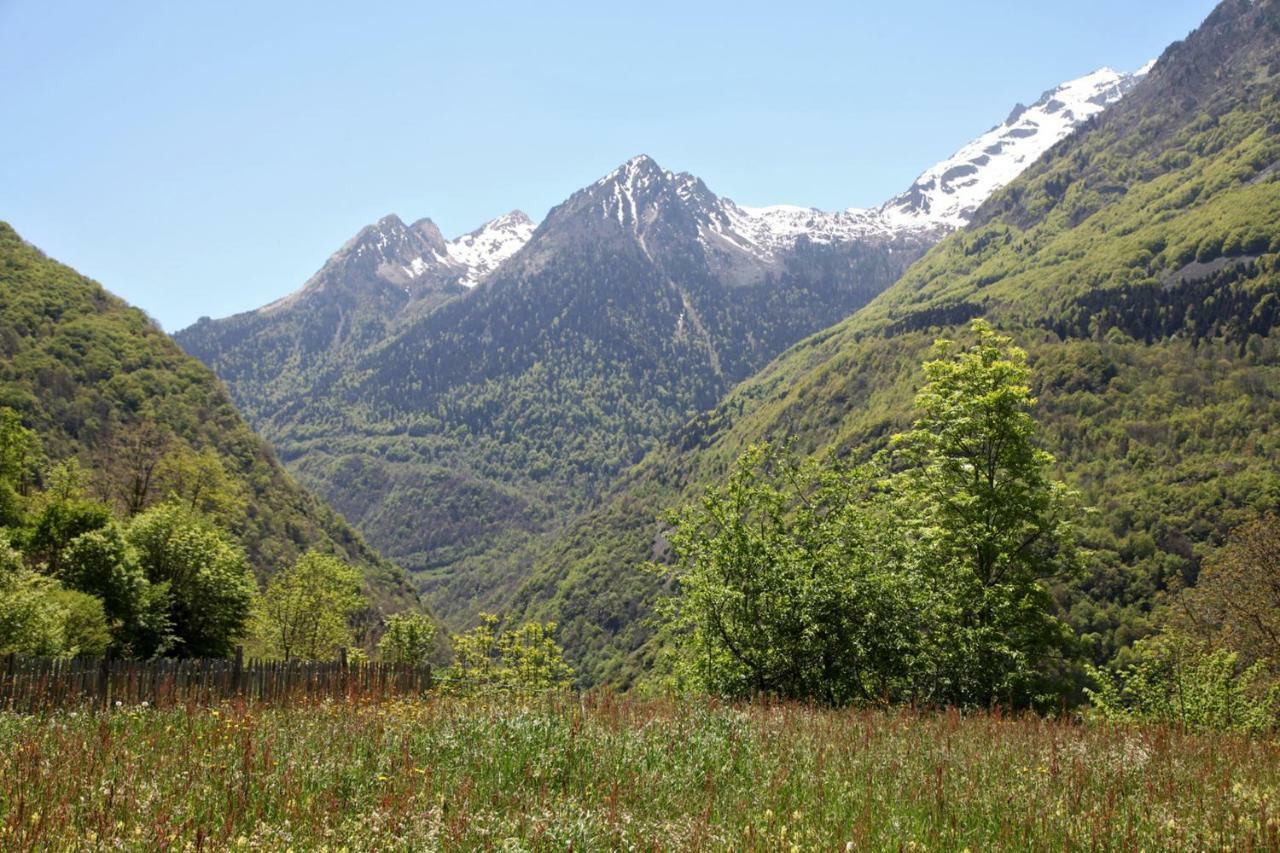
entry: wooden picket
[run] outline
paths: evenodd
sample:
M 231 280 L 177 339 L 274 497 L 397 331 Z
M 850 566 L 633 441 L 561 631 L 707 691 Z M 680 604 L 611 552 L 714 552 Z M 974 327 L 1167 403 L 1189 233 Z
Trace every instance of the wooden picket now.
M 239 649 L 231 659 L 158 659 L 146 661 L 99 658 L 49 659 L 10 655 L 0 659 L 0 711 L 31 713 L 68 709 L 106 709 L 143 706 L 160 707 L 207 705 L 235 698 L 254 703 L 281 703 L 328 699 L 359 701 L 422 695 L 432 686 L 431 667 L 367 662 L 348 663 L 344 650 L 337 661 L 281 661 L 245 660 Z

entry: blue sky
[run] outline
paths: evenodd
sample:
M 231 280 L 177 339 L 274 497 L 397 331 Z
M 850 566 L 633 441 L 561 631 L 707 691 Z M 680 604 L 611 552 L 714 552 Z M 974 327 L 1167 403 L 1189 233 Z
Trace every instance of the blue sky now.
M 203 315 L 220 316 L 258 306 L 294 289 L 355 231 L 391 211 L 409 220 L 430 215 L 450 238 L 514 207 L 539 218 L 565 197 L 636 153 L 648 153 L 669 169 L 699 174 L 713 190 L 745 204 L 796 203 L 829 209 L 876 204 L 907 186 L 919 172 L 1055 84 L 1105 65 L 1131 71 L 1191 30 L 1213 8 L 1210 0 L 1075 0 L 1070 3 L 909 0 L 866 2 L 433 3 L 135 2 L 0 0 L 0 217 L 49 254 L 92 276 L 175 330 Z

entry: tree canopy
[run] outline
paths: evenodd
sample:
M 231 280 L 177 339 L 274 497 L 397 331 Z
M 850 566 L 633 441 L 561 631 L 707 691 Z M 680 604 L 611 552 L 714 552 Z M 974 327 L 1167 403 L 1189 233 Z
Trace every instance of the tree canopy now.
M 1047 703 L 1062 689 L 1060 664 L 1073 654 L 1068 630 L 1056 617 L 1042 580 L 1075 570 L 1072 494 L 1047 474 L 1052 458 L 1036 446 L 1026 354 L 979 320 L 973 324 L 974 343 L 964 348 L 939 340 L 918 399 L 914 428 L 894 438 L 887 452 L 865 466 L 798 460 L 787 450 L 757 445 L 743 453 L 727 481 L 671 517 L 677 591 L 663 606 L 668 632 L 678 651 L 677 676 L 703 688 L 737 697 L 759 693 L 837 703 L 883 699 L 966 705 Z

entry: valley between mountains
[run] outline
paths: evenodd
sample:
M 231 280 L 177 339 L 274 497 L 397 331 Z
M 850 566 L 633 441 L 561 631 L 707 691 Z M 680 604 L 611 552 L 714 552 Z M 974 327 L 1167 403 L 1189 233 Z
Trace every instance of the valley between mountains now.
M 407 225 L 393 214 L 360 231 L 297 291 L 248 314 L 201 322 L 175 335 L 181 346 L 216 371 L 254 427 L 267 437 L 292 473 L 336 508 L 383 553 L 410 571 L 432 610 L 457 628 L 469 625 L 480 610 L 503 611 L 536 573 L 537 554 L 614 488 L 627 469 L 659 450 L 787 348 L 863 307 L 903 275 L 932 245 L 968 223 L 983 203 L 1054 146 L 1126 96 L 1146 76 L 1147 68 L 1128 75 L 1104 69 L 1057 86 L 922 174 L 912 185 L 877 208 L 828 212 L 792 205 L 746 207 L 719 196 L 697 178 L 638 156 L 573 194 L 537 224 L 517 210 L 450 241 L 426 218 Z M 641 610 L 609 606 L 602 590 L 606 635 Z
M 445 233 L 429 218 L 389 214 L 360 229 L 304 281 L 279 281 L 257 309 L 167 333 L 157 321 L 0 223 L 0 850 L 1280 850 L 1280 0 L 1221 0 L 1195 29 L 1134 70 L 1088 72 L 1017 106 L 881 204 L 830 211 L 795 204 L 743 205 L 676 164 L 637 154 L 535 217 L 514 208 L 464 234 Z M 359 50 L 387 53 L 387 26 L 301 4 L 281 31 L 314 34 L 320 74 L 301 87 L 308 56 L 264 57 L 288 85 L 273 99 L 240 30 L 266 41 L 274 3 L 237 22 L 232 4 L 217 9 L 237 34 L 210 79 L 188 68 L 160 101 L 140 89 L 89 121 L 11 86 L 20 143 L 71 113 L 76 132 L 39 138 L 10 178 L 40 167 L 33 208 L 66 218 L 56 172 L 105 163 L 124 204 L 151 197 L 120 140 L 143 144 L 182 108 L 240 121 L 249 100 L 270 108 L 241 129 L 305 127 L 310 95 L 331 125 L 335 72 L 375 105 L 373 84 L 463 79 L 473 56 L 506 59 L 472 38 L 450 62 L 421 50 L 412 3 L 395 10 L 413 40 L 400 76 L 368 75 Z M 550 50 L 568 20 L 542 7 L 504 10 L 558 81 L 535 105 L 555 116 L 574 112 L 564 82 L 580 57 Z M 599 55 L 616 59 L 654 39 L 610 16 Z M 111 62 L 80 68 L 49 62 L 44 78 L 129 84 Z M 423 142 L 403 113 L 376 126 L 379 155 Z M 498 117 L 495 91 L 471 81 L 448 115 Z M 939 35 L 999 73 L 1020 66 L 953 36 L 965 7 Z M 1106 13 L 1145 32 L 1173 14 L 1154 4 Z M 760 76 L 746 78 L 714 117 L 716 139 L 734 104 L 759 101 Z M 734 6 L 713 23 L 743 38 L 764 19 Z M 1056 16 L 1059 45 L 1077 57 L 1083 16 Z M 329 159 L 299 172 L 333 198 Z M 278 193 L 229 180 L 234 206 Z M 209 97 L 225 77 L 239 79 L 230 113 Z M 70 44 L 106 41 L 63 14 Z M 691 70 L 668 55 L 673 68 L 643 64 L 643 82 Z M 453 145 L 478 145 L 477 127 L 449 122 Z M 384 185 L 361 162 L 353 180 L 381 198 Z M 0 19 L 21 24 L 46 4 L 15 4 Z M 817 35 L 804 19 L 790 53 L 809 53 Z M 591 92 L 631 81 L 631 68 L 592 80 Z M 908 20 L 900 43 L 939 45 Z M 785 80 L 815 83 L 806 54 Z M 404 163 L 379 161 L 392 185 L 405 181 Z M 145 33 L 181 33 L 157 11 Z M 211 164 L 173 169 L 191 187 Z M 495 29 L 463 4 L 455 20 Z M 853 175 L 828 180 L 858 198 Z M 571 21 L 590 30 L 589 3 Z

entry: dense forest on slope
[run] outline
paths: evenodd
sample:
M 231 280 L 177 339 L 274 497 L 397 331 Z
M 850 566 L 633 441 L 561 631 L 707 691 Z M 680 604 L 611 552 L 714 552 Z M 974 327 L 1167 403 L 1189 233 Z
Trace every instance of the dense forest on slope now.
M 10 226 L 0 222 L 0 406 L 15 410 L 26 427 L 37 432 L 46 460 L 34 473 L 37 479 L 57 462 L 75 460 L 93 477 L 96 490 L 105 498 L 126 504 L 120 509 L 133 513 L 165 499 L 157 472 L 166 460 L 180 460 L 179 469 L 215 479 L 226 499 L 217 509 L 218 520 L 242 545 L 258 578 L 265 578 L 309 549 L 329 551 L 358 566 L 364 574 L 373 604 L 383 613 L 420 606 L 404 571 L 375 553 L 339 515 L 296 484 L 276 460 L 270 448 L 245 424 L 214 374 L 178 348 L 149 318 L 66 266 L 53 261 L 22 240 Z
M 1058 606 L 1101 662 L 1113 659 L 1149 629 L 1150 613 L 1168 590 L 1195 582 L 1200 564 L 1231 527 L 1280 504 L 1280 342 L 1274 332 L 1280 320 L 1280 1 L 1227 0 L 1188 39 L 1170 47 L 1134 93 L 1059 145 L 979 210 L 972 225 L 934 248 L 897 283 L 855 316 L 800 343 L 738 388 L 714 411 L 691 420 L 675 441 L 629 472 L 612 497 L 534 555 L 532 577 L 517 596 L 515 614 L 557 619 L 568 654 L 586 681 L 630 681 L 651 653 L 647 615 L 657 588 L 639 566 L 666 553 L 660 513 L 725 475 L 732 460 L 753 440 L 794 438 L 801 450 L 864 457 L 905 425 L 922 355 L 932 340 L 981 315 L 1028 349 L 1037 380 L 1041 433 L 1063 476 L 1096 508 L 1083 525 L 1090 566 L 1082 579 L 1054 590 Z

